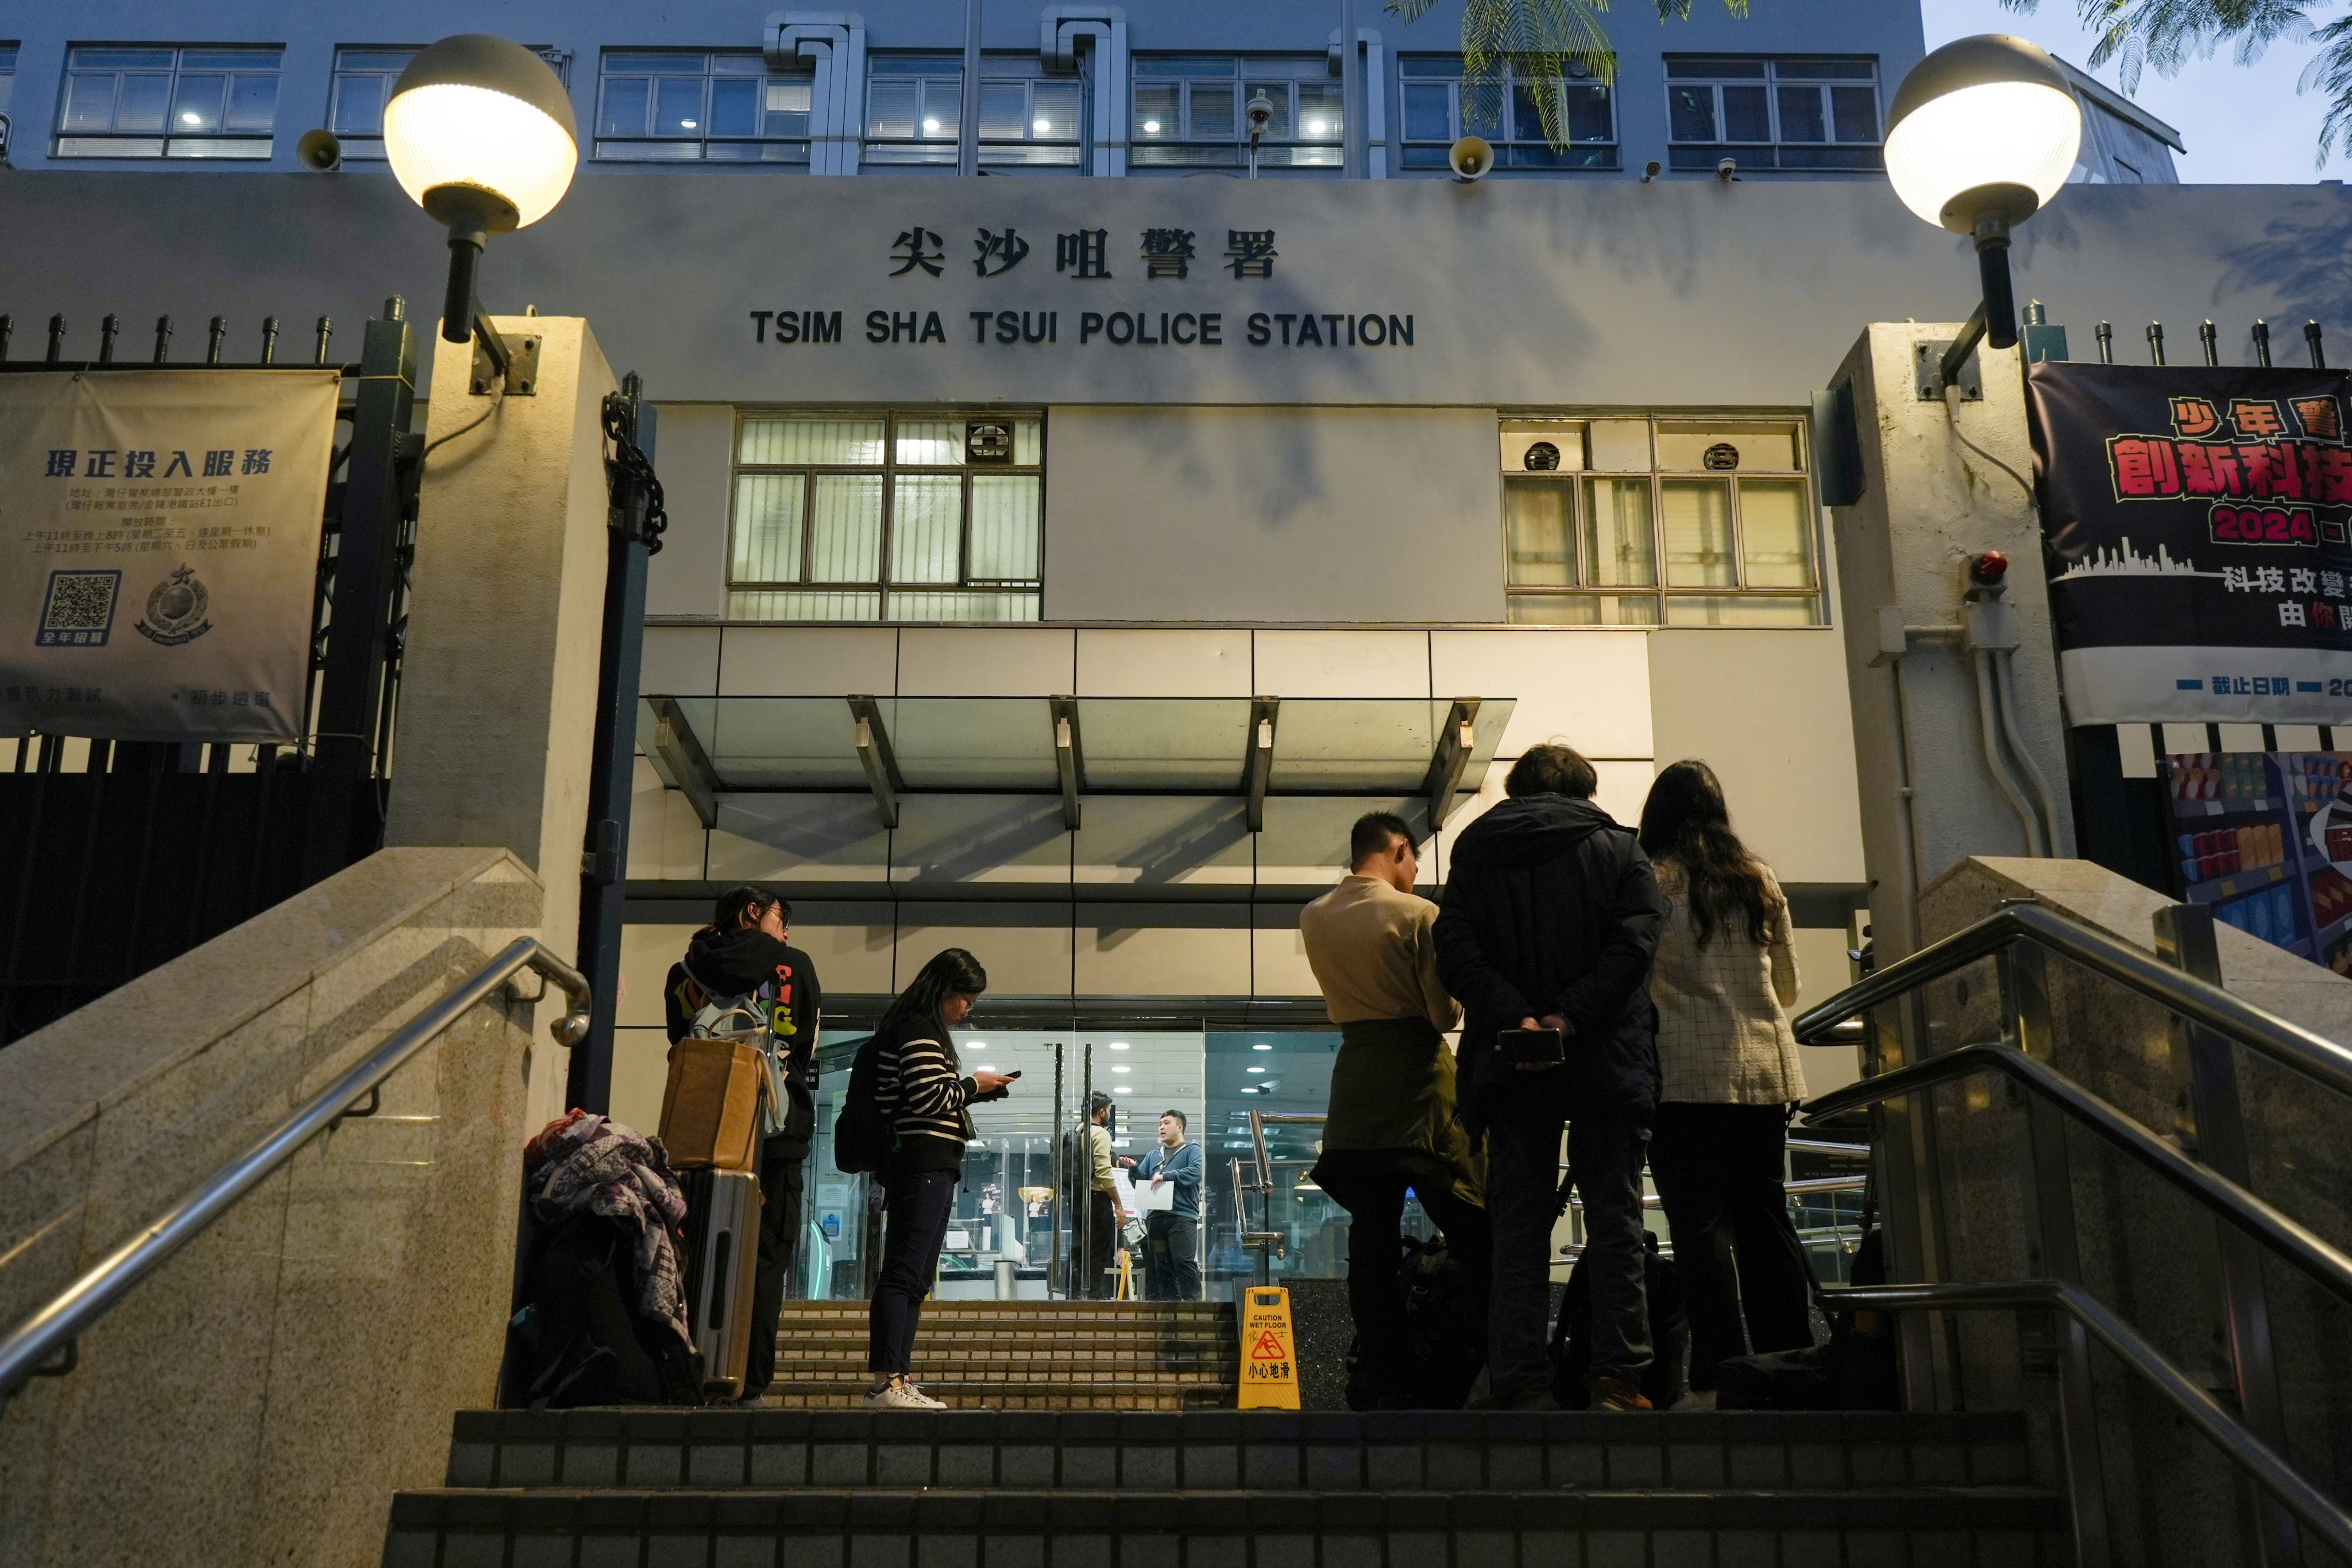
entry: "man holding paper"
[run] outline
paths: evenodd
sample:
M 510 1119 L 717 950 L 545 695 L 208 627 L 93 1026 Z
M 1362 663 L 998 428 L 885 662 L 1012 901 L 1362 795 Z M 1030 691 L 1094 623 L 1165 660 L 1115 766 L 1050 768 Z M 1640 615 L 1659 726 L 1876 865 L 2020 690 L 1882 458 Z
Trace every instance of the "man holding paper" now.
M 1193 1300 L 1199 1297 L 1198 1228 L 1203 1163 L 1200 1148 L 1187 1142 L 1186 1118 L 1180 1110 L 1164 1110 L 1159 1121 L 1159 1145 L 1136 1166 L 1136 1179 L 1146 1184 L 1138 1192 L 1146 1218 L 1145 1268 L 1148 1300 Z

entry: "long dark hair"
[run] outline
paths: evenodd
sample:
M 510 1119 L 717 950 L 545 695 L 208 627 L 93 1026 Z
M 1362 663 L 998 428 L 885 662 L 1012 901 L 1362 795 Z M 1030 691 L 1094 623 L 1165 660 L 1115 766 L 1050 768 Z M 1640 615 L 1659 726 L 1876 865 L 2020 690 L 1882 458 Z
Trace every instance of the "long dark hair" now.
M 943 1000 L 950 992 L 977 995 L 987 988 L 986 970 L 968 950 L 951 947 L 938 952 L 892 1002 L 877 1025 L 877 1034 L 902 1022 L 934 1029 L 951 1063 L 955 1060 L 954 1049 L 941 1011 Z
M 1759 947 L 1767 944 L 1770 912 L 1765 866 L 1742 843 L 1731 827 L 1720 781 L 1706 762 L 1691 759 L 1673 763 L 1657 776 L 1645 802 L 1639 824 L 1640 845 L 1654 860 L 1672 860 L 1683 869 L 1698 944 L 1705 947 L 1720 923 L 1743 916 L 1751 941 Z

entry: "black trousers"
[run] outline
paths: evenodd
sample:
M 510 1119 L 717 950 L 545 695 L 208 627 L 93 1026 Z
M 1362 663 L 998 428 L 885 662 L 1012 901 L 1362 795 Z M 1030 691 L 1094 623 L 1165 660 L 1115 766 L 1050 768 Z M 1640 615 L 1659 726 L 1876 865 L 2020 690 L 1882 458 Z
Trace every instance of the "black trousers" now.
M 1197 1300 L 1201 1288 L 1198 1244 L 1199 1226 L 1196 1216 L 1178 1215 L 1171 1211 L 1151 1213 L 1146 1217 L 1145 1271 L 1147 1299 Z
M 759 1176 L 762 1202 L 751 1310 L 751 1341 L 748 1348 L 745 1389 L 746 1397 L 762 1392 L 772 1383 L 782 1301 L 798 1247 L 803 1212 L 804 1155 L 785 1153 L 780 1148 L 763 1151 Z
M 869 1372 L 904 1375 L 909 1371 L 921 1306 L 935 1278 L 961 1173 L 956 1170 L 892 1172 L 885 1180 L 886 1224 L 882 1258 L 869 1313 Z
M 1559 1143 L 1564 1120 L 1557 1089 L 1549 1085 L 1530 1085 L 1499 1109 L 1489 1129 L 1487 1209 L 1494 1237 L 1494 1279 L 1487 1354 L 1492 1389 L 1504 1403 L 1549 1385 L 1549 1335 L 1551 1241 L 1558 1211 Z M 1645 1292 L 1641 1180 L 1647 1131 L 1622 1114 L 1598 1110 L 1577 1115 L 1568 1128 L 1570 1173 L 1583 1201 L 1586 1241 L 1583 1258 L 1591 1283 L 1592 1372 L 1637 1384 L 1653 1359 Z
M 1692 1336 L 1691 1387 L 1703 1391 L 1717 1387 L 1720 1363 L 1734 1356 L 1807 1347 L 1812 1343 L 1810 1305 L 1812 1274 L 1790 1215 L 1783 1187 L 1787 1115 L 1782 1107 L 1664 1101 L 1658 1109 L 1649 1163 L 1673 1236 L 1676 1271 L 1685 1293 Z
M 1433 1159 L 1403 1152 L 1343 1151 L 1324 1153 L 1313 1172 L 1326 1194 L 1349 1212 L 1349 1301 L 1367 1375 L 1378 1387 L 1402 1387 L 1412 1358 L 1402 1266 L 1402 1220 L 1409 1189 L 1440 1229 L 1459 1268 L 1469 1321 L 1482 1324 L 1487 1320 L 1492 1238 L 1487 1212 L 1454 1194 L 1451 1175 Z
M 1117 1281 L 1111 1271 L 1115 1262 L 1120 1229 L 1113 1194 L 1091 1190 L 1088 1194 L 1083 1286 L 1087 1299 L 1110 1299 L 1115 1293 Z

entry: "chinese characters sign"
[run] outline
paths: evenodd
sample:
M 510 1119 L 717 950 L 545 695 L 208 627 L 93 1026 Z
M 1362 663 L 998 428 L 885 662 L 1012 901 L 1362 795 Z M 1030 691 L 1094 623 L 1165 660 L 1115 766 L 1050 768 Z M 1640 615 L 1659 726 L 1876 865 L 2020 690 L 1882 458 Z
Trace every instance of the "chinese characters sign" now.
M 336 371 L 156 371 L 0 376 L 0 736 L 46 732 L 121 740 L 292 742 L 301 735 L 318 555 L 340 383 Z
M 2165 721 L 2329 723 L 2352 721 L 2352 454 L 2345 439 L 2347 379 L 2343 373 L 2242 368 L 2169 368 L 2047 363 L 2030 366 L 2028 379 L 2052 608 L 2069 719 L 2076 724 Z

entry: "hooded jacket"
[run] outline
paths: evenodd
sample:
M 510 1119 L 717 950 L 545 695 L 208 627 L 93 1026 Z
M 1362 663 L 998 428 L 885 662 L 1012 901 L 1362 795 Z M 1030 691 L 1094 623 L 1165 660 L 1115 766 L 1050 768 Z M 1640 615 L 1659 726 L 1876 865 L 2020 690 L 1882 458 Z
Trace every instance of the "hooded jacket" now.
M 1648 973 L 1669 907 L 1634 834 L 1587 800 L 1543 793 L 1507 800 L 1474 822 L 1458 838 L 1449 857 L 1443 907 L 1434 928 L 1440 976 L 1466 1014 L 1458 1072 L 1464 1120 L 1475 1135 L 1494 1117 L 1496 1102 L 1512 1092 L 1514 1079 L 1545 1080 L 1546 1098 L 1571 1116 L 1588 1109 L 1628 1115 L 1646 1124 L 1656 1101 L 1658 1068 Z M 1496 1061 L 1496 1034 L 1552 1014 L 1569 1024 L 1563 1067 L 1524 1076 Z
M 815 1053 L 823 994 L 814 964 L 803 952 L 754 927 L 730 930 L 706 927 L 696 932 L 682 961 L 670 968 L 665 990 L 665 1009 L 668 1036 L 673 1045 L 687 1035 L 697 1014 L 710 1002 L 758 997 L 746 1004 L 763 1016 L 774 1038 L 777 1063 L 790 1102 L 784 1131 L 778 1136 L 787 1155 L 805 1156 L 814 1128 L 814 1093 L 817 1077 Z

